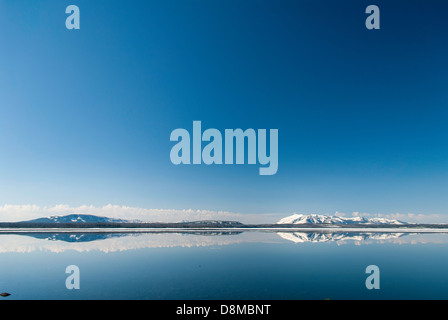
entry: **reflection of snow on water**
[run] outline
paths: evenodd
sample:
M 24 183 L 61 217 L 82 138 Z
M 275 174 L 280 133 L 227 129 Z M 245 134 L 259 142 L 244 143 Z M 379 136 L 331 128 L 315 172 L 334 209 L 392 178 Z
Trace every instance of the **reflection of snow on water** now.
M 367 233 L 333 233 L 317 232 L 313 233 L 299 232 L 283 232 L 281 233 L 277 233 L 281 238 L 296 243 L 322 243 L 335 242 L 339 245 L 351 242 L 358 245 L 379 243 L 382 244 L 409 244 L 413 245 L 422 244 L 448 244 L 448 233 Z
M 341 241 L 349 240 L 358 241 L 364 241 L 369 239 L 376 240 L 383 240 L 396 239 L 407 234 L 402 233 L 367 233 L 363 234 L 359 233 L 313 233 L 293 232 L 288 233 L 278 233 L 278 235 L 284 239 L 297 243 L 312 242 L 318 242 Z
M 12 234 L 0 234 L 0 253 L 13 252 L 17 252 L 24 253 L 36 251 L 47 251 L 56 253 L 71 250 L 79 252 L 98 251 L 106 253 L 111 252 L 150 248 L 185 247 L 198 247 L 235 244 L 246 242 L 266 242 L 279 241 L 278 236 L 274 233 L 247 232 L 234 234 L 208 233 L 142 233 L 120 234 L 98 234 L 96 239 L 90 238 L 86 242 L 86 237 L 93 235 L 77 234 L 44 234 L 40 235 Z
M 192 247 L 212 247 L 245 243 L 282 243 L 286 240 L 296 243 L 324 243 L 335 242 L 339 245 L 351 242 L 358 244 L 383 243 L 404 244 L 422 244 L 426 243 L 441 244 L 448 244 L 448 234 L 410 233 L 360 233 L 299 232 L 279 232 L 247 231 L 234 233 L 200 233 L 179 233 L 175 232 L 153 233 L 135 233 L 125 234 L 117 233 L 111 234 L 107 233 L 89 234 L 54 233 L 38 234 L 0 234 L 0 253 L 16 252 L 23 253 L 38 251 L 43 251 L 56 253 L 68 251 L 84 252 L 97 251 L 106 253 L 149 248 Z

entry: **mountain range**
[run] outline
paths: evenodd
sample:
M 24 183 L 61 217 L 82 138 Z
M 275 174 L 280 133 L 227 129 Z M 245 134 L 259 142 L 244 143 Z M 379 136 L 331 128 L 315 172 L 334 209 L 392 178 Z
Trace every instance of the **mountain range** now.
M 131 227 L 147 227 L 154 226 L 193 227 L 240 227 L 245 225 L 237 221 L 206 220 L 194 221 L 183 221 L 175 223 L 151 222 L 145 222 L 138 220 L 133 220 L 117 219 L 93 215 L 77 214 L 71 214 L 69 215 L 44 217 L 26 221 L 17 222 L 16 224 L 32 226 L 35 225 L 51 225 L 53 224 L 70 225 L 74 224 L 87 225 L 91 226 L 96 224 L 103 225 L 116 225 Z
M 72 215 L 60 216 L 56 216 L 44 217 L 23 222 L 32 223 L 96 223 L 100 222 L 105 223 L 103 222 L 110 223 L 121 223 L 132 222 L 128 220 L 118 219 L 113 219 L 111 218 L 92 215 L 76 214 L 70 214 Z
M 277 224 L 307 224 L 350 225 L 404 225 L 408 223 L 402 221 L 383 218 L 373 218 L 353 217 L 349 218 L 337 216 L 331 216 L 315 214 L 306 215 L 302 214 L 294 214 L 278 221 Z M 139 223 L 142 221 L 118 219 L 111 218 L 92 215 L 80 214 L 71 214 L 69 215 L 44 217 L 23 222 L 32 223 L 110 223 Z M 234 221 L 219 221 L 203 220 L 201 221 L 194 221 L 190 222 L 186 221 L 182 221 L 181 223 L 187 223 L 199 225 L 204 224 L 232 224 L 236 226 L 240 226 L 244 224 Z
M 345 225 L 404 225 L 408 223 L 402 221 L 390 219 L 380 218 L 375 218 L 353 217 L 349 218 L 337 216 L 330 216 L 315 214 L 308 215 L 298 214 L 293 214 L 293 215 L 283 218 L 276 223 L 279 224 L 314 224 Z
M 138 220 L 129 220 L 82 214 L 69 214 L 71 215 L 43 217 L 31 220 L 13 223 L 1 223 L 0 227 L 6 228 L 17 227 L 41 227 L 45 228 L 57 224 L 62 228 L 75 224 L 81 227 L 126 227 L 157 228 L 161 227 L 180 228 L 250 228 L 261 227 L 265 228 L 288 227 L 311 227 L 344 226 L 348 227 L 352 226 L 356 226 L 360 227 L 365 226 L 393 226 L 397 227 L 404 226 L 417 226 L 403 221 L 383 218 L 373 218 L 353 217 L 349 218 L 337 216 L 331 216 L 315 214 L 306 215 L 302 214 L 296 214 L 280 219 L 277 223 L 269 224 L 244 224 L 237 221 L 206 220 L 192 221 L 183 221 L 175 223 L 153 222 L 145 222 Z

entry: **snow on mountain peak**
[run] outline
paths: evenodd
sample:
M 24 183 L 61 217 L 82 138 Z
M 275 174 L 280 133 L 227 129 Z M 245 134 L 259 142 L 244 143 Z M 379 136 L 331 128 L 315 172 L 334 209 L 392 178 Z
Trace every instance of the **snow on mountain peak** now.
M 293 214 L 293 215 L 283 218 L 276 223 L 281 224 L 340 224 L 344 225 L 353 224 L 384 225 L 401 225 L 406 223 L 401 221 L 383 218 L 375 218 L 353 217 L 349 218 L 337 216 L 331 216 L 315 214 L 306 215 L 302 214 Z
M 31 220 L 25 222 L 42 223 L 87 223 L 108 222 L 129 222 L 121 219 L 116 219 L 92 215 L 80 214 L 71 214 L 64 216 L 53 216 Z

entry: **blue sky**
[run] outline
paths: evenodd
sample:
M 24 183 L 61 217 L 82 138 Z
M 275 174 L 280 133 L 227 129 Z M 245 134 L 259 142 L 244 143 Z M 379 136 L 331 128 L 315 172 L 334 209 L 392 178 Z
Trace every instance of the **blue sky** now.
M 64 204 L 75 208 L 84 205 L 101 207 L 109 204 L 142 208 L 221 210 L 242 213 L 364 213 L 437 215 L 448 222 L 448 158 L 446 121 L 448 114 L 448 56 L 446 4 L 439 1 L 257 1 L 253 0 L 83 1 L 2 1 L 0 8 L 0 204 L 50 206 Z M 193 120 L 201 120 L 203 128 L 279 129 L 279 169 L 275 176 L 258 176 L 259 165 L 188 165 L 174 166 L 170 160 L 170 132 L 177 128 L 191 129 Z M 381 11 L 381 30 L 367 30 L 365 8 L 371 4 L 377 4 Z M 80 7 L 81 30 L 67 30 L 65 8 L 72 3 Z

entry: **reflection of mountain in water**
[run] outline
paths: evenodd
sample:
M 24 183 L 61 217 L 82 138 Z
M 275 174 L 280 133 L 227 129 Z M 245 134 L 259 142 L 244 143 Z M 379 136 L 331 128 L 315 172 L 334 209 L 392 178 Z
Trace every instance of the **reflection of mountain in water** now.
M 356 233 L 350 232 L 344 233 L 308 232 L 282 232 L 277 234 L 282 238 L 296 243 L 313 242 L 325 242 L 351 240 L 355 241 L 374 240 L 380 240 L 397 239 L 407 234 L 405 233 Z M 70 242 L 70 243 L 85 242 L 91 242 L 101 240 L 131 236 L 133 234 L 125 233 L 29 233 L 25 235 L 44 240 Z M 212 236 L 229 236 L 243 234 L 239 231 L 226 231 L 222 232 L 218 231 L 194 231 L 190 232 L 176 233 L 179 235 Z M 149 232 L 159 234 L 164 232 Z
M 244 233 L 241 231 L 223 231 L 225 232 L 217 231 L 194 231 L 192 232 L 184 232 L 180 234 L 190 234 L 208 236 L 217 236 L 232 235 L 236 235 Z
M 24 235 L 33 237 L 39 239 L 54 241 L 77 242 L 88 242 L 107 239 L 117 237 L 122 237 L 128 234 L 106 233 L 28 233 Z
M 222 232 L 218 231 L 214 232 L 168 232 L 117 233 L 119 232 L 109 233 L 72 233 L 68 232 L 50 233 L 15 233 L 11 232 L 7 233 L 0 233 L 0 253 L 9 252 L 19 252 L 48 251 L 56 253 L 71 250 L 82 252 L 95 251 L 112 252 L 150 248 L 193 247 L 208 247 L 235 244 L 245 242 L 254 242 L 279 240 L 278 236 L 274 233 L 242 232 Z
M 283 232 L 281 233 L 276 233 L 282 238 L 296 243 L 313 242 L 319 242 L 342 241 L 349 240 L 358 241 L 362 241 L 370 239 L 375 240 L 383 240 L 396 239 L 406 235 L 405 233 L 340 233 L 316 233 L 294 232 Z
M 113 238 L 124 237 L 133 235 L 129 233 L 27 233 L 22 235 L 24 235 L 33 237 L 38 239 L 54 241 L 75 242 L 88 242 Z M 177 234 L 185 234 L 183 235 L 191 234 L 203 236 L 220 236 L 241 234 L 243 232 L 232 232 L 234 231 L 225 232 L 213 231 L 199 232 L 183 232 Z M 160 231 L 155 233 L 161 233 Z
M 186 248 L 207 247 L 216 250 L 216 246 L 233 245 L 243 243 L 282 243 L 286 240 L 298 243 L 314 242 L 319 243 L 334 241 L 339 244 L 344 244 L 346 240 L 352 240 L 360 244 L 367 244 L 372 242 L 408 244 L 427 243 L 448 243 L 448 236 L 444 234 L 388 233 L 353 233 L 284 232 L 280 233 L 257 231 L 235 232 L 196 232 L 156 232 L 134 233 L 29 233 L 13 234 L 15 233 L 0 234 L 0 253 L 14 252 L 25 253 L 36 251 L 46 251 L 56 253 L 68 251 L 86 252 L 97 251 L 105 253 L 154 248 L 165 248 L 182 247 Z

